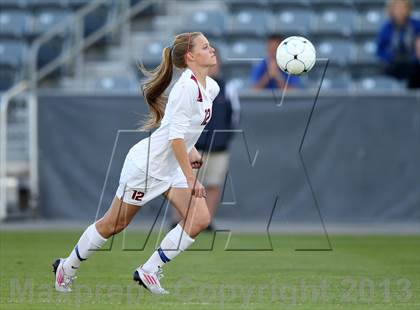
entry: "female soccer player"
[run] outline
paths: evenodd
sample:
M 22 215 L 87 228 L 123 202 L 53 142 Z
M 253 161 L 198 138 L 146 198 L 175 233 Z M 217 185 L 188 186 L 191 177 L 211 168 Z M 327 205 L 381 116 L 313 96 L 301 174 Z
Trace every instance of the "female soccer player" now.
M 210 216 L 205 200 L 205 189 L 193 174 L 193 169 L 201 166 L 201 157 L 194 146 L 205 126 L 211 118 L 212 103 L 219 91 L 219 87 L 215 81 L 207 75 L 210 66 L 216 66 L 215 52 L 204 35 L 198 32 L 177 35 L 171 47 L 163 49 L 161 64 L 153 71 L 148 73 L 149 79 L 143 86 L 143 93 L 150 110 L 150 117 L 144 128 L 151 128 L 159 126 L 150 136 L 134 145 L 127 154 L 122 170 L 116 195 L 109 209 L 103 217 L 85 230 L 75 247 L 67 258 L 56 260 L 53 265 L 56 291 L 69 292 L 79 266 L 97 249 L 101 248 L 109 237 L 122 231 L 129 223 L 142 206 L 163 193 L 182 216 L 180 223 L 165 236 L 159 247 L 144 264 L 139 266 L 134 272 L 133 279 L 154 294 L 166 294 L 160 283 L 162 266 L 173 259 L 192 244 L 196 236 L 210 224 Z M 169 97 L 165 97 L 164 92 L 172 80 L 173 66 L 184 70 L 170 92 Z

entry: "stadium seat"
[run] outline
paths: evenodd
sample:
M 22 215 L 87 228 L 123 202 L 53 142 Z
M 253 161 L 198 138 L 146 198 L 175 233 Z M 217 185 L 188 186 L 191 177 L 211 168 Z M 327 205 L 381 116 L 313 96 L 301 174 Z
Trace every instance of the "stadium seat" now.
M 113 5 L 109 3 L 105 3 L 105 4 L 98 7 L 93 11 L 86 16 L 84 21 L 85 35 L 86 36 L 88 36 L 104 26 L 108 21 L 108 18 L 112 13 L 111 7 L 115 7 Z
M 13 68 L 19 68 L 24 62 L 26 57 L 27 51 L 27 46 L 23 41 L 17 40 L 4 39 L 0 41 L 0 66 L 5 66 Z
M 298 8 L 292 9 L 286 9 L 282 10 L 279 14 L 275 16 L 275 25 L 274 29 L 280 33 L 286 35 L 292 34 L 299 35 L 306 35 L 310 29 L 312 23 L 314 18 L 313 12 L 307 9 Z
M 31 15 L 25 11 L 19 10 L 13 9 L 15 10 L 10 10 L 4 9 L 6 10 L 1 10 L 0 15 L 0 36 L 9 36 L 20 37 L 30 33 L 31 31 Z
M 376 9 L 376 10 L 380 9 L 385 10 L 386 4 L 386 0 L 353 0 L 355 5 L 357 9 L 362 10 L 368 9 L 368 8 L 372 9 Z
M 38 68 L 42 68 L 43 67 L 55 59 L 63 52 L 65 44 L 63 39 L 59 38 L 53 38 L 41 46 L 38 53 L 37 64 Z
M 327 74 L 324 78 L 322 82 L 321 89 L 324 90 L 340 90 L 347 91 L 352 89 L 352 85 L 353 85 L 351 77 L 348 75 L 344 74 L 336 76 L 330 75 Z M 312 84 L 312 86 L 319 87 L 319 83 L 320 81 L 319 80 L 316 84 Z
M 26 6 L 31 9 L 34 10 L 50 8 L 62 8 L 67 6 L 67 4 L 68 0 L 26 0 Z
M 372 35 L 377 33 L 387 18 L 387 15 L 384 9 L 373 9 L 371 8 L 369 9 L 361 12 L 360 17 L 360 19 L 359 34 L 364 35 Z
M 310 4 L 310 0 L 268 0 L 268 5 L 272 7 L 277 10 L 285 10 L 295 8 L 301 8 L 308 7 Z
M 73 9 L 78 9 L 87 4 L 92 1 L 90 0 L 67 0 L 67 5 Z
M 26 0 L 0 0 L 0 7 L 1 9 L 12 8 L 22 8 L 26 6 Z
M 239 11 L 244 10 L 260 9 L 265 7 L 267 5 L 268 1 L 269 0 L 226 0 L 226 2 L 225 2 L 228 6 L 231 12 Z
M 188 24 L 186 29 L 182 29 L 182 32 L 190 31 L 190 29 L 195 29 L 196 31 L 200 31 L 210 36 L 220 37 L 225 33 L 226 29 L 226 16 L 224 13 L 217 11 L 207 11 L 201 10 L 203 11 L 197 11 L 189 15 L 187 19 L 188 20 Z
M 154 67 L 161 63 L 162 57 L 162 52 L 163 48 L 167 45 L 166 43 L 160 40 L 156 39 L 144 43 L 140 48 L 141 48 L 139 57 L 135 60 L 142 62 L 145 66 L 150 66 Z
M 139 91 L 139 85 L 135 79 L 125 76 L 108 76 L 106 77 L 102 77 L 94 81 L 94 89 L 98 91 L 98 90 L 112 92 L 122 92 L 126 93 L 128 92 L 135 93 Z
M 324 77 L 326 78 L 333 79 L 331 78 L 347 79 L 351 76 L 349 72 L 348 67 L 339 66 L 329 63 Z M 307 78 L 311 81 L 311 85 L 314 82 L 318 84 L 323 75 L 326 65 L 326 61 L 317 61 L 317 62 L 314 67 L 310 72 L 306 74 Z M 341 77 L 344 76 L 343 78 Z
M 242 77 L 234 77 L 230 79 L 228 79 L 226 85 L 228 85 L 228 84 L 232 86 L 237 90 L 247 90 L 251 88 L 251 81 L 249 77 L 244 76 Z
M 226 59 L 227 57 L 229 47 L 228 46 L 224 40 L 220 38 L 216 39 L 210 39 L 210 41 L 209 41 L 212 46 L 217 49 L 222 60 Z
M 352 1 L 354 0 L 312 0 L 311 3 L 314 7 L 320 8 L 337 7 L 346 7 L 350 8 L 353 7 L 354 2 Z
M 44 32 L 72 17 L 72 11 L 60 9 L 46 9 L 41 11 L 35 15 L 34 32 L 37 36 Z M 66 39 L 65 37 L 60 36 L 56 36 L 41 46 L 39 51 L 37 60 L 39 69 L 44 66 L 56 58 L 60 55 L 63 49 Z
M 46 9 L 41 11 L 35 15 L 34 28 L 34 33 L 39 34 L 46 31 L 70 18 L 72 16 L 72 12 L 68 10 L 56 9 Z
M 404 85 L 392 78 L 385 76 L 370 76 L 372 77 L 367 77 L 363 78 L 357 82 L 355 86 L 356 86 L 358 90 L 369 91 L 399 91 L 405 89 Z
M 378 60 L 376 54 L 376 48 L 377 50 L 376 41 L 373 39 L 369 39 L 361 41 L 357 45 L 357 51 L 356 60 L 358 64 L 368 64 L 366 65 L 378 64 Z
M 357 27 L 358 16 L 356 12 L 351 9 L 339 8 L 328 8 L 328 9 L 321 11 L 317 16 L 315 27 L 315 33 L 328 34 L 350 36 Z
M 259 58 L 264 58 L 266 55 L 266 48 L 264 42 L 260 40 L 239 40 L 230 45 L 228 52 L 227 59 L 225 64 L 229 64 L 229 62 L 234 62 L 238 59 L 243 59 L 243 62 L 251 64 L 252 59 Z
M 252 36 L 265 36 L 270 27 L 271 20 L 271 16 L 268 12 L 260 10 L 248 10 L 235 13 L 231 18 L 231 24 L 230 33 L 231 35 Z
M 328 58 L 332 64 L 341 65 L 345 65 L 349 63 L 354 61 L 356 56 L 356 49 L 354 43 L 344 39 L 335 39 L 331 38 L 331 39 L 319 42 L 316 46 L 317 50 L 317 58 Z
M 0 92 L 10 88 L 15 82 L 16 76 L 16 70 L 11 68 L 4 67 L 0 67 Z

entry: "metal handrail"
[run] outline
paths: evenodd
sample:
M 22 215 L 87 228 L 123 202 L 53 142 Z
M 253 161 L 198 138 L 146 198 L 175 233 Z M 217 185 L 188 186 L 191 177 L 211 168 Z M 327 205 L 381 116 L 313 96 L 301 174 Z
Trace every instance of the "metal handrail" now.
M 38 143 L 37 108 L 38 102 L 37 98 L 38 86 L 38 82 L 62 65 L 71 59 L 75 59 L 78 63 L 78 71 L 83 67 L 83 51 L 107 34 L 119 27 L 123 26 L 123 23 L 129 22 L 131 18 L 151 5 L 155 0 L 144 0 L 131 7 L 129 0 L 119 0 L 123 8 L 121 16 L 108 23 L 84 39 L 84 18 L 90 13 L 109 0 L 96 0 L 88 4 L 76 12 L 74 17 L 66 20 L 57 25 L 45 33 L 34 41 L 30 49 L 28 69 L 29 79 L 20 82 L 5 92 L 0 99 L 0 208 L 0 221 L 6 217 L 7 210 L 6 187 L 7 169 L 6 165 L 7 161 L 7 113 L 10 101 L 24 92 L 29 90 L 29 95 L 27 100 L 30 111 L 29 128 L 30 128 L 29 147 L 31 206 L 35 208 L 38 200 Z M 37 61 L 39 50 L 41 46 L 56 36 L 64 33 L 68 31 L 69 26 L 74 26 L 73 31 L 75 32 L 76 44 L 70 50 L 59 56 L 44 67 L 37 69 Z M 129 27 L 129 23 L 125 26 Z
M 120 5 L 124 8 L 122 15 L 115 20 L 109 23 L 107 23 L 95 32 L 85 38 L 83 37 L 84 27 L 84 18 L 104 3 L 109 2 L 109 0 L 96 0 L 77 12 L 73 18 L 66 20 L 58 25 L 56 29 L 52 29 L 34 41 L 31 47 L 30 52 L 29 75 L 34 81 L 38 81 L 46 76 L 70 59 L 83 56 L 80 52 L 96 42 L 108 33 L 112 31 L 122 24 L 129 20 L 135 15 L 144 10 L 154 2 L 153 0 L 144 0 L 131 7 L 129 1 L 130 0 L 123 0 L 119 1 Z M 37 59 L 40 47 L 57 35 L 66 31 L 68 26 L 73 24 L 75 25 L 74 34 L 76 41 L 75 46 L 71 48 L 68 52 L 58 57 L 42 68 L 37 71 Z
M 23 81 L 13 86 L 13 87 L 8 90 L 1 96 L 0 103 L 0 220 L 2 220 L 6 217 L 7 209 L 6 189 L 7 167 L 7 121 L 8 115 L 7 113 L 9 105 L 11 99 L 14 98 L 26 90 L 27 90 L 29 85 L 27 81 Z

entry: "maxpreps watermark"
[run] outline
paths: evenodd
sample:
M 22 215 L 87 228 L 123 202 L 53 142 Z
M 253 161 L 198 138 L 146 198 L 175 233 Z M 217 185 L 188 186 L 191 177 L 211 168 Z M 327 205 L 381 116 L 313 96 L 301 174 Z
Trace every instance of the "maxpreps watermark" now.
M 412 284 L 410 280 L 403 278 L 390 280 L 386 278 L 382 279 L 358 278 L 347 277 L 337 281 L 329 281 L 325 279 L 316 282 L 300 279 L 293 283 L 282 283 L 273 280 L 264 284 L 229 284 L 197 283 L 191 278 L 183 278 L 166 287 L 170 292 L 169 298 L 185 304 L 210 304 L 217 305 L 221 308 L 234 302 L 239 307 L 245 307 L 251 304 L 266 303 L 289 305 L 299 304 L 372 303 L 407 303 L 412 301 Z M 1 304 L 43 303 L 48 304 L 70 304 L 76 306 L 91 304 L 125 304 L 129 305 L 151 303 L 156 300 L 154 296 L 150 298 L 150 293 L 133 283 L 125 285 L 117 284 L 102 284 L 88 285 L 77 282 L 73 287 L 73 292 L 65 294 L 56 292 L 51 283 L 38 283 L 31 279 L 22 279 L 12 278 L 9 282 L 9 296 L 2 296 Z M 164 301 L 165 297 L 160 297 L 159 300 Z

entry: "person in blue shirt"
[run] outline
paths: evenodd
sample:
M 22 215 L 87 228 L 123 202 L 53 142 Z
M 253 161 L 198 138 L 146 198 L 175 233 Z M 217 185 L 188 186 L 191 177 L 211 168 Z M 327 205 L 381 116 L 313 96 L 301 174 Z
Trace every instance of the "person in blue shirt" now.
M 384 65 L 386 74 L 394 77 L 400 80 L 410 80 L 415 79 L 419 69 L 420 53 L 419 48 L 417 43 L 420 39 L 420 21 L 411 17 L 411 10 L 412 8 L 410 0 L 390 0 L 388 3 L 388 9 L 389 19 L 382 27 L 377 38 L 377 55 Z
M 288 76 L 285 72 L 281 71 L 276 61 L 276 52 L 277 48 L 282 40 L 282 36 L 274 34 L 268 38 L 267 43 L 267 54 L 265 58 L 258 63 L 253 66 L 251 76 L 252 87 L 257 90 L 268 89 L 283 89 L 286 87 L 286 83 Z M 287 84 L 287 88 L 297 88 L 301 86 L 301 82 L 299 77 L 291 75 Z

